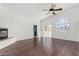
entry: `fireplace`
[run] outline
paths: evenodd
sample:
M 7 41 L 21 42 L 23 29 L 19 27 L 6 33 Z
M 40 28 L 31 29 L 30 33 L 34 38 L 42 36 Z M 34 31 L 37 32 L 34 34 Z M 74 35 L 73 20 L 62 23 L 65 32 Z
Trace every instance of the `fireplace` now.
M 0 39 L 3 39 L 8 38 L 8 29 L 6 28 L 0 28 Z

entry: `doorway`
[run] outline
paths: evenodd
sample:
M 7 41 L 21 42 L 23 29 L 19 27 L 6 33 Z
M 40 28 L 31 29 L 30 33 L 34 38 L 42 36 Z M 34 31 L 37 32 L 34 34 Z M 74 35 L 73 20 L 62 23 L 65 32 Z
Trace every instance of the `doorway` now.
M 51 32 L 52 27 L 50 23 L 49 25 L 45 25 L 43 28 L 43 32 L 42 36 L 45 37 L 52 37 L 52 30 Z

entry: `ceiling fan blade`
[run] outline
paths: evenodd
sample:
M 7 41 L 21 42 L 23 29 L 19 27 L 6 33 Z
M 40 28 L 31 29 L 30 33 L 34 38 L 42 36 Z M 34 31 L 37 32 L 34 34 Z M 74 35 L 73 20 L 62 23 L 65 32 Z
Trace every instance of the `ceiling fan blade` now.
M 44 9 L 42 10 L 44 11 L 48 11 L 50 10 Z
M 59 11 L 63 9 L 61 8 L 57 9 L 54 9 L 54 11 Z
M 51 4 L 51 8 L 53 8 L 54 9 L 56 5 L 52 3 Z

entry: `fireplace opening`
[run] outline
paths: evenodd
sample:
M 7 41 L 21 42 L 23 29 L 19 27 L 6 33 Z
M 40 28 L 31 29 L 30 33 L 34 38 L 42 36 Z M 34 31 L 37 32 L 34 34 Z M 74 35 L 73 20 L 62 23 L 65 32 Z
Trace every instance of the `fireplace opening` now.
M 6 28 L 0 28 L 0 39 L 3 39 L 8 38 L 8 29 Z

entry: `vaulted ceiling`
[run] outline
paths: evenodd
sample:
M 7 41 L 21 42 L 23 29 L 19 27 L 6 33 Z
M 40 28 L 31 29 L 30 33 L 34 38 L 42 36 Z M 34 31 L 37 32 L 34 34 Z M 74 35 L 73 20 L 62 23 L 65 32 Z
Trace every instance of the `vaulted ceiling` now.
M 1 5 L 3 6 L 8 10 L 12 12 L 15 12 L 16 13 L 24 16 L 27 17 L 34 19 L 39 19 L 40 17 L 40 19 L 48 15 L 45 14 L 49 12 L 45 11 L 42 10 L 44 9 L 49 9 L 50 7 L 50 3 L 2 3 Z M 63 9 L 64 10 L 65 10 L 73 6 L 77 5 L 77 3 L 54 3 L 56 4 L 56 8 L 58 8 L 62 7 Z

